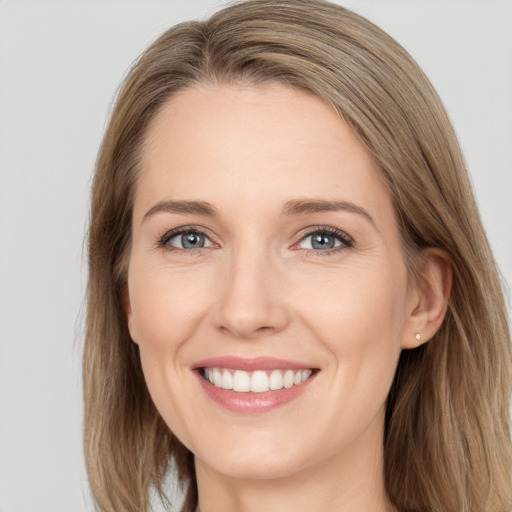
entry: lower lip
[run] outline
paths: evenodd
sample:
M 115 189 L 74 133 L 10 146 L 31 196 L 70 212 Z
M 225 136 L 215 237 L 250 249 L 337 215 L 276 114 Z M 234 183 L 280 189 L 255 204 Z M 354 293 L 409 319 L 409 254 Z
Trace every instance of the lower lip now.
M 292 401 L 300 396 L 306 389 L 310 381 L 317 375 L 315 373 L 299 385 L 295 385 L 290 388 L 284 388 L 280 390 L 259 393 L 249 392 L 237 392 L 217 387 L 212 384 L 202 376 L 202 372 L 196 372 L 199 378 L 200 384 L 210 399 L 230 411 L 240 414 L 259 414 L 271 411 Z

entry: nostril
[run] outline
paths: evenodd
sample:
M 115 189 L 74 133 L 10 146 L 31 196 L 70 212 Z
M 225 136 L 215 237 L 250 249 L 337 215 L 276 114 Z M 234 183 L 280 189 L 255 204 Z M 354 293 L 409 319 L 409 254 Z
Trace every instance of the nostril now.
M 240 325 L 236 326 L 232 326 L 228 327 L 224 325 L 220 325 L 219 329 L 223 334 L 241 339 L 246 339 L 248 340 L 270 335 L 271 335 L 279 330 L 274 327 L 270 326 L 263 326 L 254 328 L 247 326 L 242 329 Z

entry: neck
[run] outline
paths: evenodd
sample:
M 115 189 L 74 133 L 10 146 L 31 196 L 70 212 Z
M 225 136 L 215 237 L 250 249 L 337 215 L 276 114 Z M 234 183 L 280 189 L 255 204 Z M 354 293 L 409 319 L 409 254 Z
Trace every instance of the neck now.
M 298 512 L 357 512 L 369 510 L 373 512 L 392 512 L 397 510 L 390 504 L 385 491 L 383 467 L 382 437 L 370 435 L 359 441 L 366 442 L 370 439 L 378 439 L 379 443 L 367 444 L 363 449 L 358 441 L 342 452 L 316 465 L 305 467 L 289 475 L 270 479 L 246 479 L 220 473 L 196 457 L 196 473 L 198 485 L 200 512 L 271 512 L 293 511 Z

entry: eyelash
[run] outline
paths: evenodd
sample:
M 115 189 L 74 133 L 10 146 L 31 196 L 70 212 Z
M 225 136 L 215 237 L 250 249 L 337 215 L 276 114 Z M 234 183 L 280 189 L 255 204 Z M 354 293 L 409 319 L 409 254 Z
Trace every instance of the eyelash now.
M 313 226 L 307 230 L 293 246 L 296 246 L 309 237 L 320 234 L 334 237 L 342 243 L 337 247 L 321 250 L 309 249 L 304 250 L 317 256 L 329 255 L 350 248 L 354 247 L 354 240 L 344 232 L 336 228 L 324 226 Z M 194 226 L 188 226 L 172 230 L 164 234 L 157 242 L 157 248 L 162 248 L 171 251 L 186 252 L 190 254 L 194 254 L 204 248 L 190 249 L 175 247 L 168 245 L 170 240 L 176 236 L 193 233 L 203 235 L 215 244 L 202 228 Z
M 315 226 L 313 227 L 307 228 L 307 230 L 294 245 L 295 247 L 309 237 L 316 235 L 326 235 L 331 236 L 341 242 L 340 246 L 327 249 L 320 250 L 310 249 L 302 249 L 316 256 L 327 256 L 354 247 L 354 240 L 346 233 L 336 228 L 325 226 Z
M 186 249 L 175 247 L 168 245 L 170 240 L 175 237 L 181 235 L 195 233 L 203 235 L 210 240 L 210 238 L 203 229 L 195 226 L 187 226 L 172 230 L 164 234 L 157 242 L 157 247 L 165 249 L 171 251 L 181 251 L 189 253 L 195 253 L 203 248 L 193 249 Z

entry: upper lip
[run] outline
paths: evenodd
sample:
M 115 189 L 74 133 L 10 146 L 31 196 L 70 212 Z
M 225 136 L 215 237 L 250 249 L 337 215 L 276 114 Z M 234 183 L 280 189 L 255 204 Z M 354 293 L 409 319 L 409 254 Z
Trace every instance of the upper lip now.
M 221 368 L 247 371 L 285 369 L 291 369 L 296 370 L 313 368 L 310 364 L 268 357 L 245 358 L 229 356 L 222 356 L 205 359 L 197 362 L 192 365 L 192 369 L 205 368 Z

